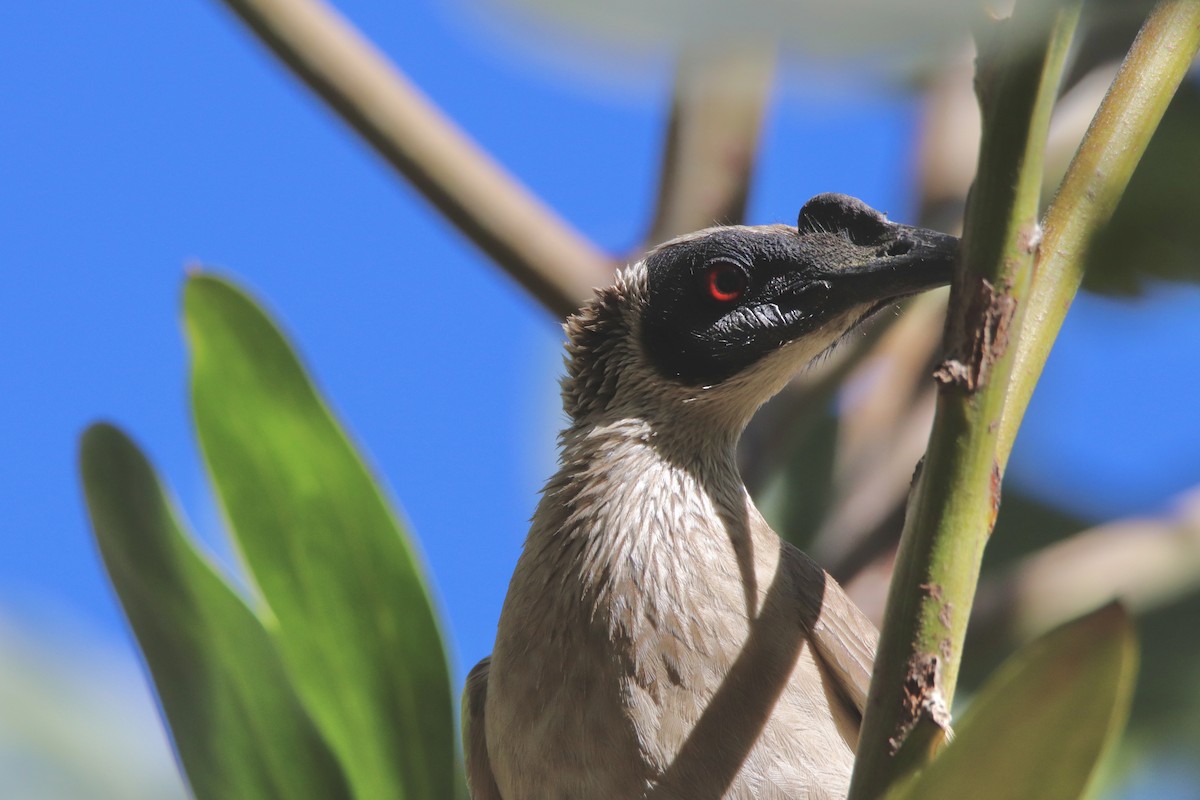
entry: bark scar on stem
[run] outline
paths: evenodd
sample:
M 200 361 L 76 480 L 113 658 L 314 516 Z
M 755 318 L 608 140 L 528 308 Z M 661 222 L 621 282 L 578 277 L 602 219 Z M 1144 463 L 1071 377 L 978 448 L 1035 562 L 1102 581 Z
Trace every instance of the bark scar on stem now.
M 1004 354 L 1008 347 L 1010 326 L 1018 302 L 1006 291 L 998 291 L 990 281 L 980 278 L 964 315 L 966 331 L 964 335 L 956 337 L 955 350 L 936 370 L 933 377 L 941 384 L 954 386 L 971 395 L 986 386 L 993 366 Z
M 918 652 L 910 660 L 903 687 L 903 708 L 902 719 L 895 735 L 889 738 L 888 742 L 891 755 L 896 755 L 904 741 L 922 718 L 929 719 L 945 732 L 948 738 L 952 733 L 950 712 L 941 690 L 941 659 L 936 655 Z

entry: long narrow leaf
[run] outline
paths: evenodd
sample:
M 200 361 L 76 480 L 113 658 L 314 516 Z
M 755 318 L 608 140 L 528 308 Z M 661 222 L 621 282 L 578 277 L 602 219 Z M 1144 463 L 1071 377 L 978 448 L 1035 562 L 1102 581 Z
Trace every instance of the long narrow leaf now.
M 277 622 L 278 642 L 297 689 L 347 771 L 357 795 L 366 798 L 452 798 L 456 748 L 448 672 L 439 629 L 422 573 L 408 540 L 367 469 L 274 323 L 238 289 L 215 277 L 200 275 L 189 280 L 185 295 L 186 326 L 193 354 L 193 403 L 200 440 L 209 470 L 245 561 Z
M 194 794 L 202 800 L 275 798 L 293 800 L 350 797 L 340 769 L 295 695 L 271 641 L 261 623 L 194 548 L 178 521 L 153 470 L 136 446 L 116 428 L 99 423 L 84 433 L 81 445 L 81 469 L 90 514 L 102 557 L 149 667 L 181 761 Z
M 971 798 L 975 800 L 1076 800 L 1085 796 L 1099 763 L 1125 726 L 1137 668 L 1137 645 L 1131 622 L 1121 605 L 1112 604 L 1045 635 L 1012 656 L 978 694 L 957 727 L 955 740 L 912 782 L 889 797 L 916 800 L 927 798 Z

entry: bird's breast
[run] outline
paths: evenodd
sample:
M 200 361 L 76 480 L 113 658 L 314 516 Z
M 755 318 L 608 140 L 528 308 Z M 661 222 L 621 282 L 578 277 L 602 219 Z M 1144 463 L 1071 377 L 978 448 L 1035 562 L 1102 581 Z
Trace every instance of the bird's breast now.
M 504 604 L 489 679 L 486 716 L 488 750 L 501 794 L 508 800 L 524 798 L 753 797 L 754 787 L 775 786 L 781 797 L 820 797 L 811 787 L 826 786 L 844 794 L 857 726 L 808 648 L 792 574 L 780 568 L 781 544 L 760 519 L 736 477 L 713 485 L 695 472 L 647 459 L 621 482 L 595 470 L 589 474 L 606 479 L 603 488 L 574 485 L 570 497 L 550 486 L 539 509 Z

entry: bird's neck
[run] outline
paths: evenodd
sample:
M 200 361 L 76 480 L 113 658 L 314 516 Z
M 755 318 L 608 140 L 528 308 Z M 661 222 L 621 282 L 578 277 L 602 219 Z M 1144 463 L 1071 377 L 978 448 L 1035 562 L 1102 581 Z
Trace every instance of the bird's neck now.
M 587 420 L 570 427 L 563 435 L 560 470 L 547 486 L 535 517 L 527 547 L 538 562 L 563 581 L 569 576 L 580 583 L 578 595 L 602 610 L 608 600 L 635 585 L 647 603 L 668 603 L 673 591 L 701 564 L 737 561 L 726 557 L 746 549 L 752 527 L 749 518 L 757 516 L 737 470 L 735 454 L 737 433 L 659 424 L 641 417 Z
M 641 416 L 614 416 L 589 419 L 570 426 L 560 438 L 560 468 L 546 494 L 555 493 L 562 504 L 587 517 L 597 513 L 610 521 L 626 517 L 632 510 L 647 528 L 655 527 L 649 515 L 666 511 L 683 513 L 682 504 L 703 502 L 721 506 L 742 505 L 746 494 L 736 463 L 736 447 L 740 430 L 725 431 L 702 422 L 691 423 L 680 418 L 664 423 Z

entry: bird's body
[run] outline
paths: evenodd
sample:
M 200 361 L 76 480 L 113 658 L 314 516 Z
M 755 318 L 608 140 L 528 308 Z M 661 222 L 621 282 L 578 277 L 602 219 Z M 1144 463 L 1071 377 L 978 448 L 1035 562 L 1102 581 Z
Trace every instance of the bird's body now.
M 844 795 L 857 736 L 858 714 L 811 651 L 806 628 L 820 612 L 822 584 L 812 584 L 814 566 L 770 530 L 740 486 L 730 449 L 708 453 L 659 441 L 646 422 L 625 419 L 580 433 L 567 447 L 571 467 L 547 491 L 513 582 L 492 660 L 486 728 L 496 781 L 510 789 L 503 797 L 580 798 L 660 797 L 668 798 L 737 797 L 835 797 Z M 865 620 L 860 627 L 868 653 L 873 651 L 873 631 Z M 629 496 L 610 496 L 607 485 L 617 479 Z M 694 463 L 676 459 L 672 449 L 700 456 Z M 600 771 L 595 763 L 624 764 L 627 769 Z M 543 655 L 532 663 L 524 657 L 532 651 Z
M 797 371 L 840 337 L 876 302 L 843 304 L 815 322 L 803 319 L 809 335 L 769 341 L 752 357 L 724 358 L 730 344 L 726 331 L 714 340 L 723 357 L 715 367 L 694 354 L 697 336 L 676 345 L 655 330 L 663 324 L 728 317 L 750 285 L 729 282 L 721 247 L 720 230 L 747 237 L 734 251 L 776 250 L 774 236 L 798 236 L 796 229 L 715 229 L 667 246 L 631 268 L 568 323 L 569 357 L 563 400 L 571 422 L 561 437 L 560 469 L 545 489 L 502 610 L 495 650 L 470 675 L 463 707 L 468 776 L 475 800 L 617 800 L 621 798 L 840 798 L 846 795 L 875 644 L 876 631 L 821 568 L 770 530 L 744 488 L 735 463 L 736 442 L 749 416 Z M 750 309 L 748 319 L 801 318 L 764 288 L 771 309 Z M 664 283 L 662 271 L 683 272 Z M 682 352 L 684 367 L 670 366 Z

